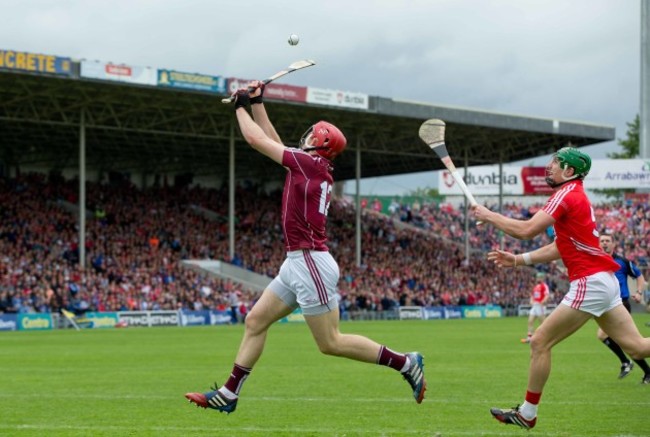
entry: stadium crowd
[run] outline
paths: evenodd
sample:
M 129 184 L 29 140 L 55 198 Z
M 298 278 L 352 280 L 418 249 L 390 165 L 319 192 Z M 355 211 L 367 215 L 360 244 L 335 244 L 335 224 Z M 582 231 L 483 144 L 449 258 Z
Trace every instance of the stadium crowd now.
M 272 278 L 286 256 L 280 227 L 279 192 L 266 194 L 254 186 L 236 188 L 236 254 L 231 259 L 228 247 L 227 190 L 160 186 L 141 190 L 124 180 L 105 184 L 87 183 L 86 270 L 80 270 L 76 205 L 79 182 L 30 173 L 13 179 L 0 179 L 0 312 L 49 312 L 64 307 L 75 312 L 164 309 L 228 309 L 236 305 L 241 320 L 255 300 L 256 293 L 237 284 L 193 271 L 180 265 L 184 259 L 220 259 Z M 390 312 L 403 305 L 450 305 L 497 304 L 509 309 L 526 302 L 535 280 L 533 269 L 499 270 L 485 260 L 485 252 L 502 244 L 509 250 L 522 251 L 550 242 L 550 234 L 525 243 L 500 235 L 491 227 L 470 226 L 471 257 L 464 254 L 464 211 L 445 204 L 398 205 L 390 216 L 364 209 L 362 223 L 362 265 L 357 267 L 355 253 L 355 212 L 352 204 L 342 199 L 332 203 L 329 214 L 329 246 L 341 269 L 340 293 L 342 314 Z M 647 268 L 650 237 L 650 206 L 645 202 L 603 204 L 594 209 L 601 229 L 616 234 L 626 255 Z M 510 203 L 503 207 L 508 215 L 519 218 L 532 216 L 542 205 L 527 207 Z M 559 265 L 546 266 L 552 292 L 566 280 Z M 562 297 L 557 292 L 552 302 Z M 211 211 L 209 216 L 199 211 Z

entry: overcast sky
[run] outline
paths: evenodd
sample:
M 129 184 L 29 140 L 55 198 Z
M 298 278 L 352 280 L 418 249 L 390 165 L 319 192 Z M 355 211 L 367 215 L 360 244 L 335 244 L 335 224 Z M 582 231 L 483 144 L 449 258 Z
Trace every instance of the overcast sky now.
M 325 0 L 321 1 L 257 0 L 109 0 L 0 0 L 3 19 L 0 28 L 0 48 L 225 76 L 262 79 L 298 59 L 309 58 L 318 62 L 316 66 L 281 79 L 284 83 L 350 91 L 417 101 L 524 115 L 582 121 L 615 126 L 617 139 L 625 136 L 627 125 L 639 111 L 640 0 L 423 0 L 415 1 Z M 393 194 L 424 185 L 413 176 L 366 180 L 361 190 L 375 194 Z M 605 158 L 607 152 L 618 150 L 616 142 L 585 148 L 595 158 Z M 301 36 L 299 45 L 291 47 L 286 41 L 292 32 Z

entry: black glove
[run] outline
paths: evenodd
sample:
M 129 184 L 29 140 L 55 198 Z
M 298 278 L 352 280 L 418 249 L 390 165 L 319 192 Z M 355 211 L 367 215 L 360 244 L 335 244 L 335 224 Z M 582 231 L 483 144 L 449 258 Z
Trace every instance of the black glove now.
M 265 84 L 264 83 L 260 83 L 259 90 L 260 88 L 260 94 L 261 95 L 250 98 L 250 103 L 251 105 L 255 104 L 259 104 L 263 103 L 263 96 Z
M 234 93 L 235 99 L 234 105 L 236 110 L 239 108 L 244 107 L 244 108 L 248 106 L 250 101 L 248 90 L 238 90 L 238 91 Z

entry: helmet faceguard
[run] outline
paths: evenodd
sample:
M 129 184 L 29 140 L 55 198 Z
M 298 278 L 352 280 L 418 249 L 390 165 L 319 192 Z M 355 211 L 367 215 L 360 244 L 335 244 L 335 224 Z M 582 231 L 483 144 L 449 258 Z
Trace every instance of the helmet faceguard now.
M 327 159 L 331 160 L 343 152 L 347 143 L 346 138 L 338 128 L 332 124 L 324 121 L 320 121 L 308 129 L 302 136 L 299 144 L 300 148 L 306 151 L 310 151 L 314 150 L 320 155 Z

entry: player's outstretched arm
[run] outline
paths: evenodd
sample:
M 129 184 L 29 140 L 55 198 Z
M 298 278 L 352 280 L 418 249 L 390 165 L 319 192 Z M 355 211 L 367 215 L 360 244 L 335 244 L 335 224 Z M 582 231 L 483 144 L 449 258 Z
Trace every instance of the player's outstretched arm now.
M 264 84 L 260 81 L 254 81 L 248 84 L 249 89 L 254 89 L 254 91 L 250 93 L 251 110 L 254 121 L 259 125 L 267 136 L 274 141 L 282 144 L 282 141 L 270 120 L 266 111 L 263 101 Z
M 499 267 L 517 267 L 534 264 L 546 263 L 560 258 L 560 254 L 555 242 L 552 243 L 525 254 L 516 254 L 501 250 L 490 251 L 487 256 L 488 260 L 493 262 Z
M 472 211 L 477 221 L 485 223 L 489 223 L 511 236 L 519 239 L 526 240 L 530 239 L 543 232 L 550 226 L 554 224 L 556 219 L 542 210 L 538 211 L 530 220 L 524 220 L 512 219 L 496 212 L 491 211 L 483 205 L 476 205 L 472 207 Z
M 526 254 L 519 255 L 524 263 L 522 264 L 526 264 L 524 257 L 524 255 L 528 255 L 530 263 L 529 261 L 527 264 L 537 264 L 548 263 L 555 260 L 560 259 L 560 253 L 557 247 L 555 241 L 549 244 L 541 247 Z
M 285 149 L 284 145 L 269 138 L 265 133 L 260 126 L 255 123 L 244 107 L 240 107 L 236 109 L 236 114 L 240 129 L 244 138 L 254 149 L 267 156 L 276 162 L 282 164 L 283 153 Z

